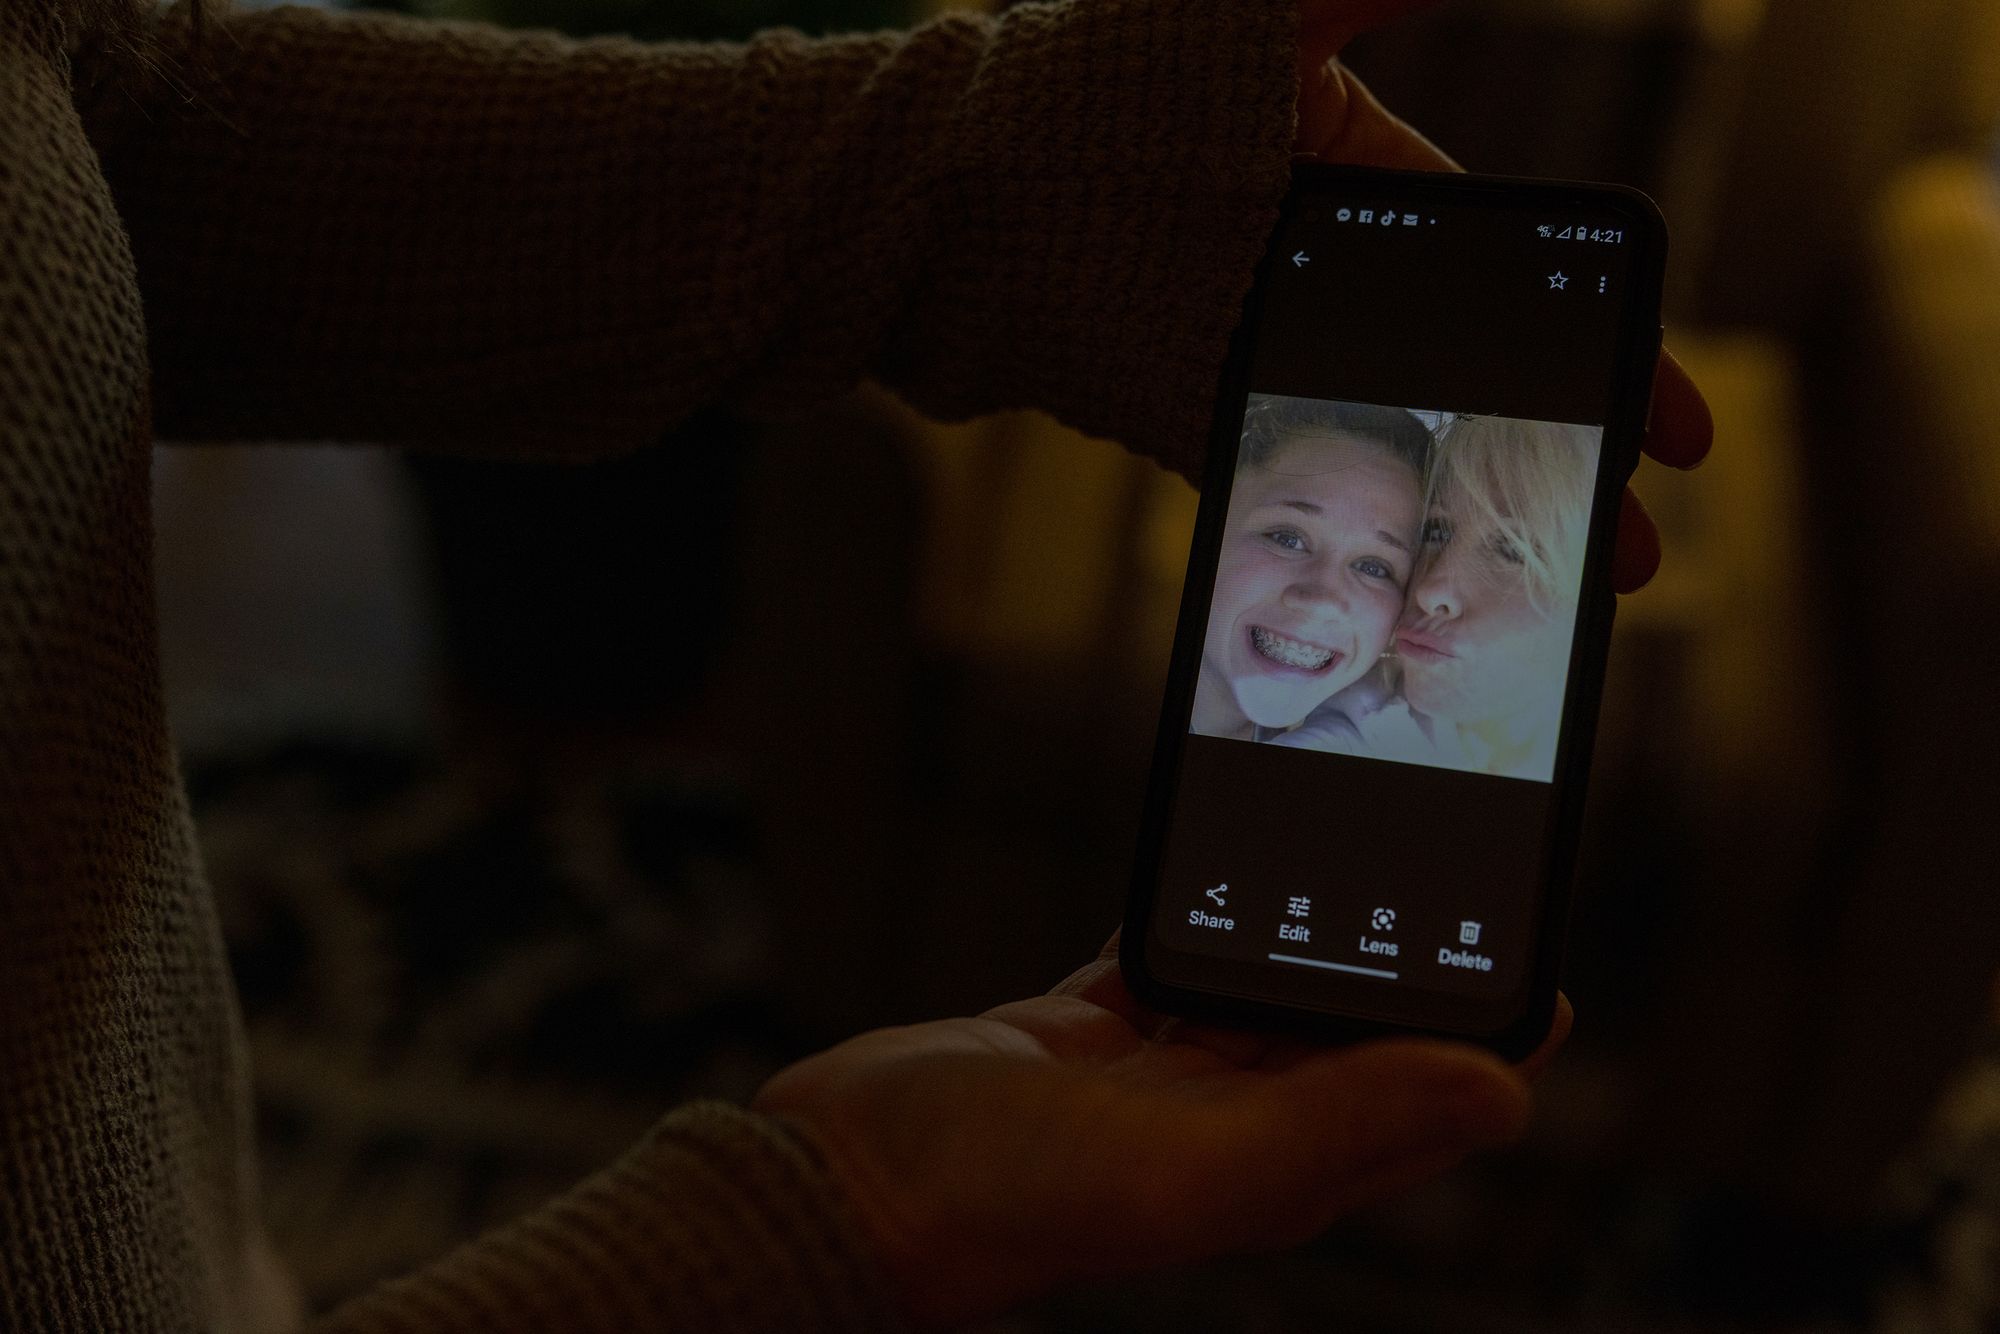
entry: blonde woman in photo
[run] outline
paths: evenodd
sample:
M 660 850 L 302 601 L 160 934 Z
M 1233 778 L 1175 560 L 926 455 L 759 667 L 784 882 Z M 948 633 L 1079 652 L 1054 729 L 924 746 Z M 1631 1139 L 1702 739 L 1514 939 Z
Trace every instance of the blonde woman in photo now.
M 1504 418 L 1463 418 L 1455 423 L 1434 455 L 1422 561 L 1396 634 L 1393 660 L 1402 698 L 1445 764 L 1545 782 L 1552 772 L 1577 608 L 1602 429 Z
M 1445 430 L 1429 468 L 1422 554 L 1392 645 L 1378 667 L 1320 706 L 1303 724 L 1276 740 L 1288 746 L 1546 781 L 1552 776 L 1601 432 L 1598 428 L 1492 417 L 1459 417 Z

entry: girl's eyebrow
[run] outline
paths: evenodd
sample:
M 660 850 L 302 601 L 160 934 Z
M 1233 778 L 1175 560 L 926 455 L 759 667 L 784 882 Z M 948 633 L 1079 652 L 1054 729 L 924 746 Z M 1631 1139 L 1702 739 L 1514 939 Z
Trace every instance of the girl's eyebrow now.
M 1260 508 L 1288 508 L 1313 516 L 1321 516 L 1324 512 L 1323 508 L 1316 503 L 1300 499 L 1266 501 Z M 1410 549 L 1406 542 L 1388 531 L 1378 529 L 1376 535 L 1378 539 L 1404 553 L 1409 555 Z

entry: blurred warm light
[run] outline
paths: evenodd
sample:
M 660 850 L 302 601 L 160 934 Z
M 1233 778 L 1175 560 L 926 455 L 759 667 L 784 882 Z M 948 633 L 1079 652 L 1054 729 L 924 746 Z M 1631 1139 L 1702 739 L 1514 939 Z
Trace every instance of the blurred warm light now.
M 1661 526 L 1665 557 L 1654 584 L 1621 602 L 1619 632 L 1677 638 L 1688 647 L 1685 747 L 1719 778 L 1747 781 L 1759 775 L 1777 792 L 1815 758 L 1815 732 L 1796 704 L 1819 687 L 1818 657 L 1808 641 L 1812 610 L 1806 598 L 1815 546 L 1804 524 L 1804 482 L 1791 361 L 1774 341 L 1754 335 L 1704 336 L 1674 330 L 1669 342 L 1702 388 L 1716 419 L 1715 449 L 1701 469 L 1683 474 L 1645 460 L 1633 483 Z
M 1083 436 L 1039 414 L 1016 412 L 958 427 L 911 421 L 921 441 L 917 457 L 930 505 L 929 531 L 919 567 L 923 624 L 935 645 L 978 658 L 1055 665 L 1087 658 L 1099 671 L 1112 664 L 1125 669 L 1163 657 L 1172 628 L 1197 500 L 1188 483 L 1112 443 Z
M 1940 483 L 1929 498 L 1944 529 L 1961 533 L 1988 558 L 2000 557 L 2000 187 L 1991 164 L 1965 154 L 1937 156 L 1909 167 L 1891 184 L 1877 213 L 1873 238 L 1890 350 L 1924 412 L 1921 426 L 1931 434 Z

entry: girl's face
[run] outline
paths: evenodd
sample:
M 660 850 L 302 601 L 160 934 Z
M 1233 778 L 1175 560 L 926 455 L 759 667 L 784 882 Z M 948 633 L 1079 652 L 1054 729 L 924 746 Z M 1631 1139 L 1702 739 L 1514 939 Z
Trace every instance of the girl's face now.
M 1378 444 L 1352 437 L 1288 441 L 1265 465 L 1239 472 L 1230 502 L 1204 647 L 1202 676 L 1225 684 L 1234 705 L 1248 722 L 1269 728 L 1296 726 L 1316 706 L 1363 675 L 1385 650 L 1403 604 L 1405 589 L 1413 564 L 1422 502 L 1414 471 Z
M 1538 609 L 1531 597 L 1522 558 L 1510 539 L 1490 524 L 1481 529 L 1456 529 L 1449 514 L 1434 510 L 1424 526 L 1422 562 L 1396 637 L 1405 696 L 1416 711 L 1467 726 L 1540 716 L 1559 706 L 1568 663 L 1574 607 L 1560 605 Z

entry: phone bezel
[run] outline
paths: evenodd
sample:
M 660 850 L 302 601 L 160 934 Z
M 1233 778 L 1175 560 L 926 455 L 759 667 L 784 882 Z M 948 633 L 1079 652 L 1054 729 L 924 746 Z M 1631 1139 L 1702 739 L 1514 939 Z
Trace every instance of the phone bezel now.
M 1620 492 L 1638 462 L 1660 343 L 1659 312 L 1667 249 L 1666 224 L 1650 197 L 1626 186 L 1449 173 L 1417 173 L 1300 162 L 1283 203 L 1220 377 L 1198 512 L 1143 812 L 1119 955 L 1126 984 L 1142 1005 L 1166 1013 L 1252 1027 L 1291 1029 L 1337 1043 L 1402 1033 L 1443 1036 L 1475 1043 L 1517 1060 L 1539 1046 L 1552 1022 L 1573 894 L 1573 872 L 1615 605 L 1610 572 Z M 1628 291 L 1614 362 L 1613 409 L 1606 421 L 1571 669 L 1573 681 L 1565 735 L 1552 785 L 1554 798 L 1530 961 L 1524 985 L 1502 1003 L 1498 1022 L 1461 1029 L 1359 1016 L 1164 981 L 1148 964 L 1149 955 L 1165 949 L 1153 928 L 1169 809 L 1185 750 L 1187 706 L 1193 692 L 1260 322 L 1267 283 L 1282 260 L 1280 241 L 1293 214 L 1328 192 L 1349 194 L 1372 187 L 1420 189 L 1510 207 L 1587 205 L 1629 217 L 1633 250 Z

